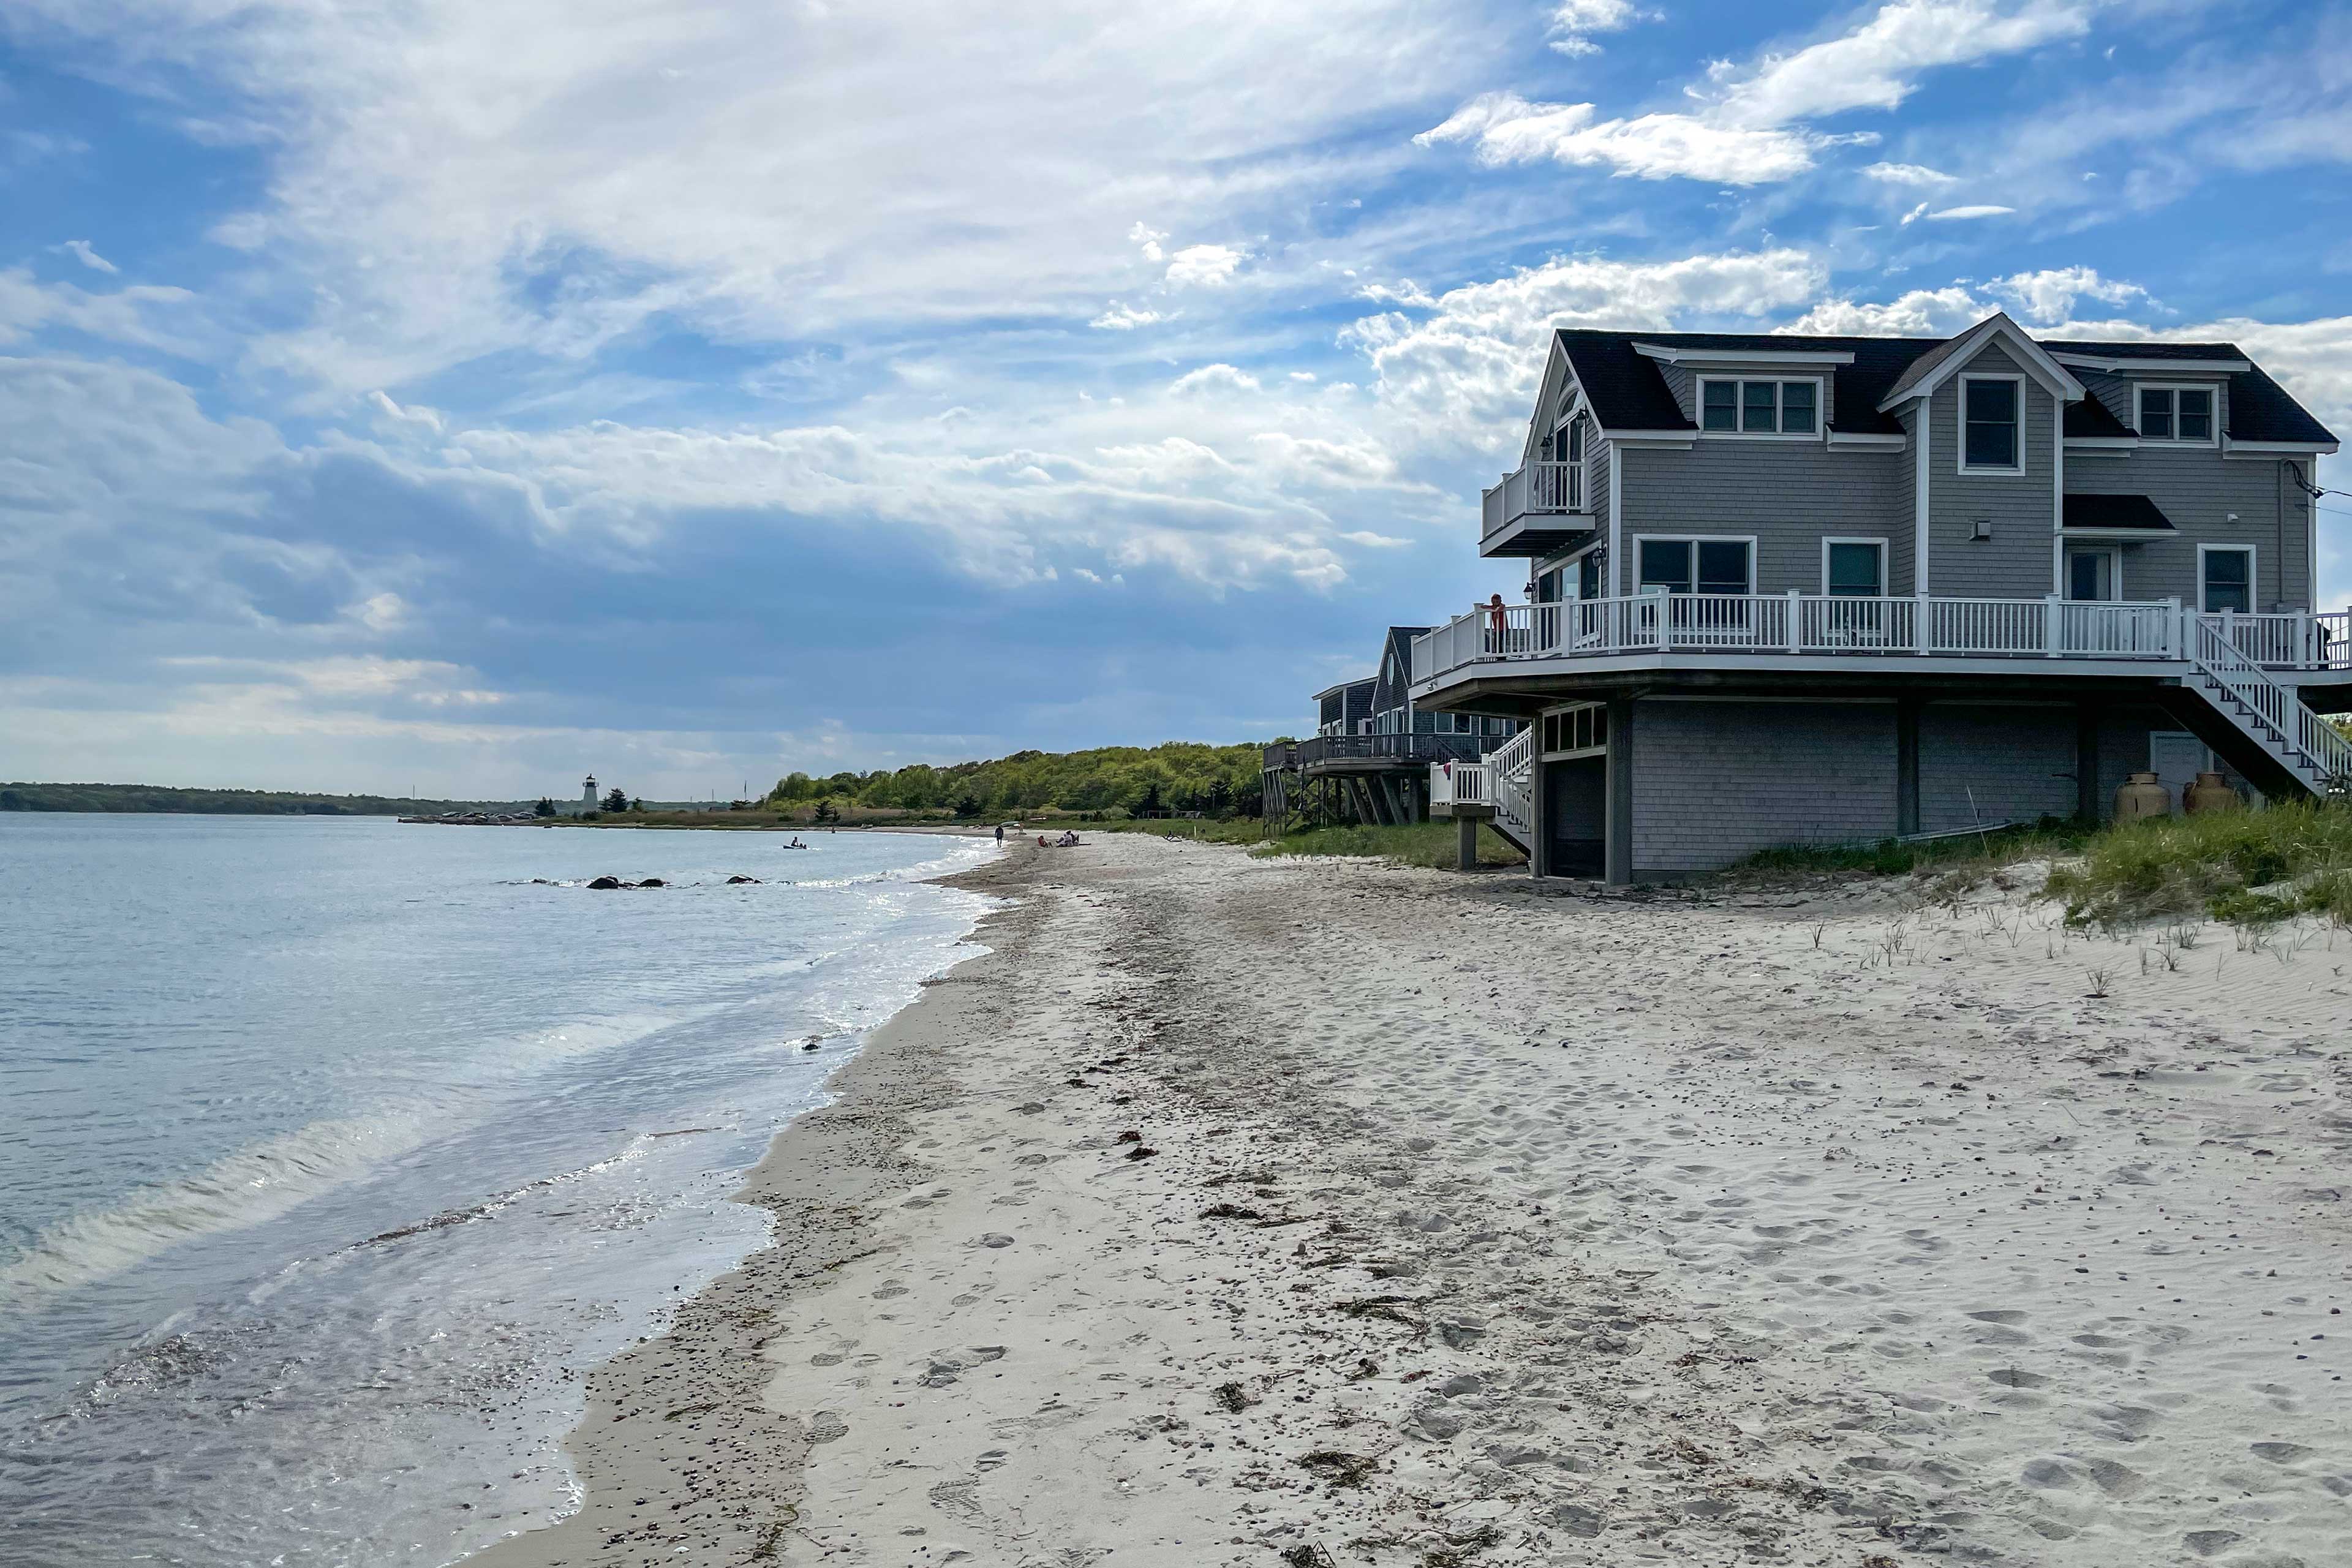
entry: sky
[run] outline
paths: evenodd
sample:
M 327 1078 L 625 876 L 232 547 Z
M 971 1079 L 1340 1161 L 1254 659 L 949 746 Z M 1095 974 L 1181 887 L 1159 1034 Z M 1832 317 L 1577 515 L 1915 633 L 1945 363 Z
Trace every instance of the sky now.
M 1478 491 L 1515 458 L 1551 326 L 1949 333 L 2000 308 L 2037 331 L 2235 340 L 2340 433 L 2352 427 L 2352 11 L 2343 5 L 1912 0 L 1854 8 L 1630 0 L 1161 0 L 1157 5 L 940 0 L 10 0 L 0 11 L 0 777 L 509 797 L 573 793 L 583 772 L 651 798 L 724 797 L 781 775 L 1111 743 L 1256 740 L 1312 728 L 1309 692 L 1371 668 L 1385 625 L 1431 623 L 1525 576 L 1475 554 Z M 2352 599 L 2352 499 L 2324 501 L 2322 600 Z

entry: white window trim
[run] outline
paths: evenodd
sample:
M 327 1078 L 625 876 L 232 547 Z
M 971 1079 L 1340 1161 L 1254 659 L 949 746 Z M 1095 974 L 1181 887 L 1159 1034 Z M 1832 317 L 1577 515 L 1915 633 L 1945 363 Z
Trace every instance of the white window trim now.
M 2071 603 L 2119 603 L 2125 600 L 2125 587 L 2123 550 L 2120 544 L 2085 544 L 2077 538 L 2066 537 L 2062 540 L 2061 550 L 2062 570 L 2065 562 L 2080 553 L 2101 553 L 2110 556 L 2112 595 L 2108 601 L 2074 601 L 2071 597 L 2071 581 L 2063 577 L 2060 589 L 2061 597 Z
M 2259 563 L 2257 550 L 2253 544 L 2217 543 L 2200 542 L 2198 546 L 2197 605 L 2200 614 L 2217 614 L 2206 606 L 2206 584 L 2205 558 L 2209 552 L 2242 552 L 2247 558 L 2248 614 L 2259 613 L 2261 602 L 2259 593 Z
M 2221 422 L 2222 384 L 2211 382 L 2137 382 L 2133 384 L 2133 424 L 2139 441 L 2158 447 L 2210 447 L 2219 445 Z M 2203 439 L 2189 439 L 2179 437 L 2150 437 L 2145 434 L 2146 426 L 2142 405 L 2145 392 L 2159 389 L 2175 393 L 2174 428 L 2178 432 L 2179 420 L 2178 394 L 2182 391 L 2204 391 L 2211 396 L 2208 437 Z
M 2003 477 L 2023 477 L 2027 469 L 2029 406 L 2024 389 L 2028 378 L 2020 374 L 1965 371 L 1954 378 L 1956 421 L 1956 472 L 1961 475 Z M 1972 465 L 1967 460 L 1967 391 L 1970 382 L 2009 381 L 2016 387 L 2017 460 L 2015 466 L 1992 466 Z
M 1742 542 L 1748 546 L 1748 581 L 1746 595 L 1753 597 L 1759 592 L 1757 586 L 1759 568 L 1758 536 L 1691 533 L 1637 533 L 1633 536 L 1633 554 L 1628 565 L 1631 590 L 1636 597 L 1643 592 L 1640 577 L 1642 546 L 1646 542 L 1680 542 L 1695 545 L 1701 542 Z M 1693 592 L 1696 594 L 1696 551 L 1692 553 Z
M 1798 375 L 1725 375 L 1702 374 L 1693 376 L 1696 419 L 1700 438 L 1818 443 L 1824 439 L 1827 426 L 1825 381 L 1822 377 Z M 1709 430 L 1705 427 L 1706 387 L 1710 383 L 1728 384 L 1737 388 L 1751 381 L 1774 384 L 1774 430 L 1770 432 L 1749 432 L 1743 429 Z M 1808 432 L 1789 433 L 1778 429 L 1782 421 L 1780 384 L 1788 383 L 1810 383 L 1814 388 L 1814 430 Z M 1744 419 L 1745 399 L 1736 393 L 1735 410 Z
M 1821 569 L 1821 593 L 1825 598 L 1832 594 L 1830 565 L 1832 547 L 1840 544 L 1876 546 L 1878 551 L 1878 588 L 1875 597 L 1888 597 L 1891 569 L 1891 545 L 1887 536 L 1825 536 L 1822 542 Z
M 1545 721 L 1566 716 L 1583 710 L 1606 711 L 1607 702 L 1579 702 L 1545 709 L 1535 721 L 1538 755 L 1545 762 L 1579 760 L 1605 755 L 1608 748 L 1605 742 L 1590 747 L 1554 751 L 1541 750 L 1542 731 Z

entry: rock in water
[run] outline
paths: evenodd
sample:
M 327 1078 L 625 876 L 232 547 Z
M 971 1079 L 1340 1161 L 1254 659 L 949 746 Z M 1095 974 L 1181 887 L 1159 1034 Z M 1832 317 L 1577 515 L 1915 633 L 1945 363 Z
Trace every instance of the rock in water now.
M 656 878 L 647 878 L 633 885 L 639 889 L 655 888 L 662 888 L 667 885 L 660 879 Z
M 760 879 L 739 874 L 729 877 L 727 885 L 756 885 L 760 884 Z
M 586 885 L 593 890 L 609 890 L 620 889 L 625 885 L 616 878 L 609 875 L 595 878 Z

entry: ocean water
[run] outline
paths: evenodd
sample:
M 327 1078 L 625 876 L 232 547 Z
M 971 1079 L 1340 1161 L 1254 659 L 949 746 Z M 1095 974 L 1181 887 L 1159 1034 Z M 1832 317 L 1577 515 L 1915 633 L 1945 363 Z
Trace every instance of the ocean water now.
M 822 1082 L 863 1037 L 960 956 L 983 900 L 918 881 L 992 853 L 981 841 L 887 834 L 818 834 L 798 853 L 772 835 L 404 826 L 388 820 L 0 815 L 0 1561 L 13 1568 L 100 1563 L 442 1564 L 568 1508 L 574 1491 L 561 1452 L 589 1368 L 663 1324 L 675 1303 L 766 1239 L 766 1215 L 726 1201 L 778 1128 L 822 1100 Z M 672 882 L 664 889 L 588 891 L 598 873 Z

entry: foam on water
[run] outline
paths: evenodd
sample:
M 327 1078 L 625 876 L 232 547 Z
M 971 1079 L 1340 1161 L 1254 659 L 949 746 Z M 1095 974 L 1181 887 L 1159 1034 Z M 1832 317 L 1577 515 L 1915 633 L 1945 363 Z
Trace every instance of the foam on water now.
M 773 841 L 750 836 L 402 828 L 384 822 L 0 816 L 0 859 L 13 877 L 0 941 L 17 966 L 0 994 L 0 1096 L 17 1114 L 0 1136 L 0 1561 L 34 1565 L 144 1557 L 183 1563 L 444 1563 L 570 1506 L 574 1490 L 561 1451 L 588 1368 L 663 1323 L 677 1300 L 765 1240 L 767 1215 L 726 1201 L 776 1129 L 814 1103 L 845 1054 L 954 959 L 982 901 L 914 881 L 990 854 L 982 842 L 848 833 L 818 840 L 828 876 L 800 884 L 774 877 Z M 601 894 L 583 885 L 621 860 L 670 888 Z

